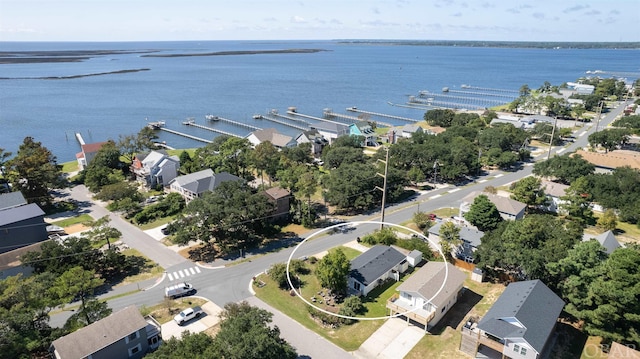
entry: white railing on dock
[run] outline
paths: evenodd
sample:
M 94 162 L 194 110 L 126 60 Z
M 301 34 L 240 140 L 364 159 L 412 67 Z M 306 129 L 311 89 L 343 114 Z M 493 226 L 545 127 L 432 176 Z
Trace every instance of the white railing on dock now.
M 406 121 L 411 122 L 419 122 L 420 120 L 413 119 L 404 117 L 386 114 L 367 111 L 358 109 L 355 107 L 349 107 L 351 108 L 346 108 L 347 111 L 366 114 L 373 115 L 381 117 L 389 118 Z
M 198 128 L 225 135 L 233 137 L 242 138 L 244 137 L 242 136 L 225 131 L 220 130 L 213 128 L 197 124 L 192 120 L 187 121 L 183 122 L 184 125 L 192 126 Z
M 177 135 L 195 140 L 200 142 L 207 143 L 212 143 L 212 141 L 201 138 L 184 133 L 162 127 L 163 128 L 157 128 L 160 130 Z

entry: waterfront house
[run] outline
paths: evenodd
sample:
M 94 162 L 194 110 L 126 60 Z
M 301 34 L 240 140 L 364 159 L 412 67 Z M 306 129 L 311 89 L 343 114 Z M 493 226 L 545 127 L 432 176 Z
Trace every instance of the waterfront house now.
M 473 262 L 473 254 L 481 243 L 481 239 L 485 233 L 472 227 L 456 225 L 460 229 L 459 236 L 462 243 L 457 247 L 452 249 L 452 256 L 461 260 L 471 263 Z M 439 244 L 440 240 L 440 230 L 444 222 L 439 222 L 428 229 L 429 241 L 438 245 L 437 251 L 441 249 Z
M 298 144 L 293 137 L 278 133 L 276 129 L 272 128 L 256 130 L 252 132 L 246 137 L 251 144 L 254 147 L 263 142 L 270 142 L 275 148 L 281 149 L 287 147 L 294 147 Z
M 348 279 L 348 289 L 350 293 L 364 296 L 383 282 L 388 279 L 392 279 L 399 280 L 399 275 L 408 269 L 408 262 L 406 256 L 395 248 L 384 245 L 375 245 L 351 261 L 351 267 Z
M 4 194 L 0 194 L 0 253 L 12 251 L 25 246 L 44 241 L 48 238 L 46 228 L 47 224 L 44 220 L 45 212 L 35 203 L 28 204 L 21 192 L 11 192 Z
M 390 315 L 395 315 L 399 313 L 405 313 L 401 316 L 406 317 L 407 323 L 411 320 L 424 326 L 425 332 L 435 326 L 455 303 L 461 295 L 464 283 L 467 275 L 448 262 L 435 262 L 431 261 L 414 273 L 397 287 L 398 294 L 396 294 L 389 299 L 386 306 L 390 311 Z
M 524 216 L 526 204 L 509 198 L 486 192 L 474 191 L 462 199 L 459 210 L 459 216 L 464 219 L 464 214 L 468 212 L 476 197 L 482 194 L 488 197 L 488 198 L 496 207 L 503 219 L 508 220 L 513 220 L 522 219 Z
M 611 254 L 615 250 L 621 247 L 621 245 L 611 230 L 609 230 L 597 235 L 585 233 L 584 232 L 582 241 L 596 240 L 604 247 L 607 254 Z
M 161 342 L 161 325 L 151 317 L 143 317 L 135 306 L 130 306 L 54 341 L 48 349 L 54 359 L 137 359 L 144 357 L 148 352 L 158 348 Z
M 410 138 L 412 137 L 414 133 L 423 133 L 424 129 L 418 125 L 416 124 L 407 124 L 402 127 L 402 134 L 401 132 L 402 137 L 406 138 Z
M 349 127 L 344 124 L 340 124 L 336 122 L 320 122 L 313 124 L 309 127 L 313 130 L 313 129 L 317 130 L 319 134 L 329 141 L 329 145 L 330 144 L 339 137 L 349 134 Z
M 462 327 L 462 338 L 460 350 L 474 357 L 497 357 L 517 359 L 534 359 L 546 357 L 553 343 L 552 336 L 557 320 L 565 304 L 562 300 L 539 279 L 510 283 L 505 290 L 490 309 L 478 323 L 468 322 Z
M 201 197 L 204 192 L 215 190 L 222 182 L 229 181 L 243 181 L 243 179 L 241 178 L 226 172 L 221 172 L 215 175 L 211 169 L 207 169 L 189 174 L 176 177 L 169 184 L 169 192 L 175 192 L 180 194 L 188 204 L 193 199 Z
M 317 156 L 321 154 L 324 147 L 329 144 L 328 140 L 324 138 L 317 129 L 311 129 L 313 130 L 304 131 L 294 138 L 296 142 L 299 145 L 303 143 L 311 143 L 311 152 L 313 156 Z
M 81 144 L 81 152 L 76 153 L 76 157 L 78 164 L 80 170 L 84 169 L 93 159 L 98 152 L 106 142 L 97 142 L 95 143 L 85 144 Z
M 177 176 L 181 162 L 177 156 L 170 156 L 163 150 L 159 151 L 152 151 L 149 153 L 143 153 L 135 155 L 131 166 L 131 171 L 135 174 L 137 181 L 148 187 L 166 186 Z
M 366 121 L 360 121 L 349 125 L 349 135 L 354 136 L 360 136 L 364 137 L 364 142 L 360 145 L 365 146 L 377 146 L 376 138 L 376 134 L 371 125 Z

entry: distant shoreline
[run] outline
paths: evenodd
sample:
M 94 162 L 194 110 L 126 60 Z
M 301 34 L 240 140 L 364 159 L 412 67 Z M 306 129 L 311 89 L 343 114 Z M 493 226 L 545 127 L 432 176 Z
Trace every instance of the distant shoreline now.
M 349 44 L 400 46 L 435 46 L 458 47 L 476 47 L 499 48 L 529 48 L 552 49 L 621 49 L 640 50 L 640 42 L 577 42 L 533 41 L 529 42 L 525 41 L 475 41 L 453 40 L 348 40 L 336 40 L 338 43 Z
M 98 76 L 116 74 L 132 73 L 134 72 L 149 71 L 149 68 L 144 68 L 140 69 L 134 69 L 122 70 L 107 72 L 95 73 L 78 75 L 62 76 L 56 76 L 34 77 L 0 77 L 0 80 L 55 80 L 74 79 L 94 76 Z
M 272 54 L 311 53 L 315 53 L 329 50 L 315 49 L 284 49 L 282 50 L 254 50 L 232 51 L 224 51 L 204 53 L 195 53 L 173 54 L 151 54 L 143 55 L 140 57 L 179 57 L 202 56 L 217 56 L 240 55 Z

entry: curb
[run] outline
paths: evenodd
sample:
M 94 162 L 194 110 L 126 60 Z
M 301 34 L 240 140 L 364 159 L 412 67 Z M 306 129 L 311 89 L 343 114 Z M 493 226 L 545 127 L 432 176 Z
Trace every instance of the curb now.
M 196 265 L 199 267 L 206 269 L 221 269 L 226 267 L 225 265 L 215 266 L 211 266 L 204 264 L 203 264 L 199 262 L 195 262 L 195 266 Z
M 167 274 L 165 271 L 162 276 L 162 277 L 159 278 L 155 283 L 148 287 L 141 289 L 141 291 L 144 291 L 149 290 L 157 286 L 161 283 L 163 282 L 167 275 Z

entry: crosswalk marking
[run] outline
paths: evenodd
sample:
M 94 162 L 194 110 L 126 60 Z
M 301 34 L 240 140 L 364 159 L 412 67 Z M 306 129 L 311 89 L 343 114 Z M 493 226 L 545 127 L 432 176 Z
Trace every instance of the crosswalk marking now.
M 462 189 L 459 188 L 455 188 L 449 191 L 451 193 L 456 192 Z
M 195 274 L 201 273 L 201 269 L 196 266 L 185 269 L 181 269 L 167 274 L 169 281 L 172 281 L 184 278 L 188 276 L 197 275 Z
M 502 173 L 500 173 L 494 176 L 496 177 L 494 178 L 498 178 L 504 176 L 504 174 Z

